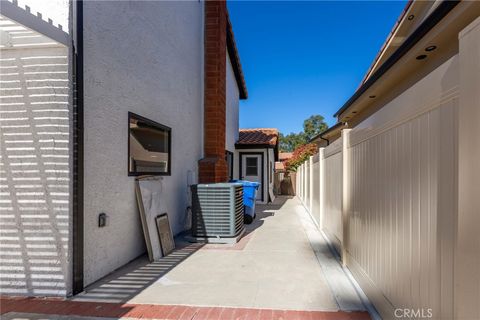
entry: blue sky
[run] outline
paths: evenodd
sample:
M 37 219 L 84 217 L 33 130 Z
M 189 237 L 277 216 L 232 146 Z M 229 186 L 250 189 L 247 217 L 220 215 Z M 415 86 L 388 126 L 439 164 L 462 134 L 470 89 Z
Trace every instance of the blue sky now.
M 330 126 L 335 123 L 333 115 L 354 92 L 396 21 L 405 6 L 405 1 L 318 2 L 252 1 L 228 1 L 228 7 L 240 56 L 249 94 L 249 99 L 240 103 L 240 128 L 271 127 L 277 128 L 283 133 L 298 132 L 302 130 L 303 120 L 314 114 L 322 114 Z

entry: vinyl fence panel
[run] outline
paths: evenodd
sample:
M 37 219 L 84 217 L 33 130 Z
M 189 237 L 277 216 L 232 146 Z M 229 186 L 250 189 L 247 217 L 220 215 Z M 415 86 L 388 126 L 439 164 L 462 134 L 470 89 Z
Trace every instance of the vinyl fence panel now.
M 312 179 L 311 187 L 312 185 L 311 196 L 311 202 L 310 213 L 318 227 L 320 224 L 320 163 L 318 154 L 312 158 Z
M 309 210 L 310 194 L 310 172 L 311 170 L 309 161 L 306 161 L 305 164 L 305 169 L 304 178 L 305 178 L 304 183 L 304 187 L 305 191 L 304 194 L 304 198 L 303 200 L 305 205 Z
M 327 235 L 339 254 L 341 253 L 341 245 L 343 236 L 342 215 L 342 140 L 338 139 L 332 144 L 325 148 L 325 158 L 323 159 L 325 167 L 325 174 L 324 207 L 323 230 Z

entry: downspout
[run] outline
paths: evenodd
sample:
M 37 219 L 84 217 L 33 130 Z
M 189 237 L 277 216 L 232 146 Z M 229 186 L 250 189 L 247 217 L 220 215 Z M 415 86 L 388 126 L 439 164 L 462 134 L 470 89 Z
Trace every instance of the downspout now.
M 324 139 L 321 135 L 320 138 L 321 139 L 327 142 L 327 147 L 329 144 L 329 140 L 325 138 Z
M 73 253 L 72 262 L 73 268 L 72 291 L 74 295 L 83 291 L 84 279 L 84 270 L 83 266 L 84 254 L 84 100 L 83 55 L 83 0 L 78 0 L 74 2 L 73 31 L 73 59 L 74 85 L 73 90 L 74 94 L 73 119 L 74 124 L 73 135 L 73 217 L 73 231 L 72 240 Z

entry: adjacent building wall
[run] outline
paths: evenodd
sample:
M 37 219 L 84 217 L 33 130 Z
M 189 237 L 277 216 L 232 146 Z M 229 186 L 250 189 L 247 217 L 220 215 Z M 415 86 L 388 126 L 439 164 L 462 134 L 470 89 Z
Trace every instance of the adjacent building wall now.
M 197 175 L 197 162 L 202 156 L 203 80 L 203 2 L 127 2 L 85 1 L 84 5 L 85 153 L 85 203 L 85 235 L 84 282 L 86 286 L 143 253 L 145 249 L 134 190 L 134 178 L 127 175 L 128 111 L 132 112 L 172 128 L 172 175 L 161 178 L 163 208 L 169 215 L 171 226 L 175 234 L 185 229 L 188 200 L 188 183 L 194 183 Z M 98 214 L 104 211 L 108 216 L 106 228 L 98 228 Z
M 0 129 L 1 150 L 0 161 L 0 247 L 1 293 L 11 295 L 47 295 L 64 296 L 71 293 L 71 162 L 71 128 L 72 106 L 70 102 L 69 65 L 68 48 L 61 46 L 47 48 L 1 49 L 1 64 Z

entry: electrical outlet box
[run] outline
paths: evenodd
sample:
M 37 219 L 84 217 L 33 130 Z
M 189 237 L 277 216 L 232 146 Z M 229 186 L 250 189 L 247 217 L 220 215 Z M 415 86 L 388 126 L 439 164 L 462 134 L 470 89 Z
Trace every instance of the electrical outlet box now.
M 98 227 L 100 227 L 101 228 L 106 226 L 107 221 L 107 217 L 106 213 L 100 213 L 98 217 Z

